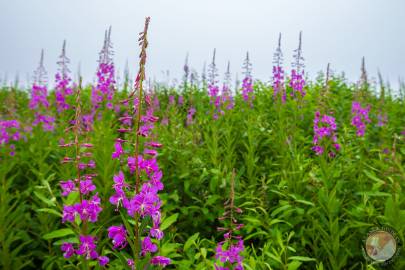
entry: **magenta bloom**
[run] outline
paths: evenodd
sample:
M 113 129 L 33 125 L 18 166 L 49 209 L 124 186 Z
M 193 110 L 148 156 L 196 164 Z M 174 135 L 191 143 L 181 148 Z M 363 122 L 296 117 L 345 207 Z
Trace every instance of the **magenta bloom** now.
M 253 82 L 251 77 L 245 77 L 242 84 L 242 96 L 245 102 L 248 102 L 252 107 L 252 100 L 255 98 L 253 94 Z
M 115 150 L 112 154 L 112 158 L 114 159 L 116 158 L 120 158 L 120 157 L 124 152 L 122 146 L 120 142 L 116 142 L 114 146 Z
M 97 187 L 93 184 L 92 180 L 82 180 L 80 183 L 80 193 L 84 195 L 86 195 L 95 190 L 96 188 Z
M 75 191 L 76 187 L 74 182 L 72 180 L 68 180 L 66 181 L 61 181 L 60 184 L 61 187 L 63 192 L 62 191 L 62 196 L 68 196 L 71 192 Z
M 75 208 L 74 206 L 65 205 L 63 208 L 62 218 L 62 222 L 65 223 L 66 221 L 73 222 L 74 222 L 76 213 Z
M 239 240 L 236 244 L 230 243 L 229 244 L 228 249 L 224 249 L 223 246 L 223 242 L 221 242 L 217 245 L 216 250 L 216 256 L 215 254 L 216 259 L 219 259 L 221 263 L 225 263 L 230 262 L 228 263 L 232 264 L 236 263 L 235 269 L 244 269 L 242 264 L 243 258 L 240 254 L 244 249 L 243 240 Z
M 371 122 L 368 115 L 371 108 L 369 104 L 367 106 L 363 108 L 359 102 L 354 101 L 352 104 L 352 115 L 353 115 L 352 119 L 351 124 L 357 128 L 356 134 L 359 138 L 360 137 L 364 136 L 366 128 L 366 124 Z
M 152 242 L 150 237 L 145 237 L 142 242 L 142 253 L 141 251 L 142 256 L 144 256 L 148 253 L 152 252 L 153 253 L 157 251 L 157 246 L 153 243 Z
M 90 200 L 83 200 L 82 203 L 78 203 L 73 206 L 75 210 L 79 215 L 82 221 L 85 221 L 96 222 L 98 218 L 98 214 L 103 210 L 100 206 L 100 199 L 96 193 Z
M 297 91 L 299 93 L 301 97 L 303 97 L 307 94 L 306 93 L 304 89 L 305 83 L 306 83 L 304 77 L 304 71 L 300 72 L 294 69 L 293 69 L 291 73 L 291 79 L 289 84 L 293 91 L 292 95 L 295 96 L 296 96 Z
M 72 256 L 74 255 L 75 251 L 72 243 L 68 243 L 66 242 L 61 245 L 61 250 L 65 253 L 63 254 L 64 258 L 68 259 Z
M 322 155 L 324 152 L 326 147 L 331 144 L 335 149 L 328 151 L 329 156 L 335 156 L 335 151 L 340 151 L 340 146 L 337 142 L 337 138 L 336 131 L 337 127 L 335 122 L 335 118 L 331 116 L 325 114 L 321 116 L 320 112 L 318 110 L 315 114 L 314 123 L 314 132 L 313 145 L 312 150 L 318 155 Z
M 162 256 L 156 256 L 152 258 L 150 262 L 152 265 L 156 265 L 164 267 L 170 264 L 171 260 L 169 258 Z
M 104 266 L 108 264 L 109 262 L 109 258 L 106 256 L 99 256 L 98 259 L 100 266 Z
M 126 239 L 127 233 L 123 225 L 119 225 L 121 226 L 112 226 L 108 228 L 108 236 L 111 240 L 112 238 L 113 248 L 116 249 L 120 249 L 124 248 L 127 244 L 127 240 Z
M 78 249 L 76 252 L 76 254 L 83 256 L 84 256 L 85 259 L 94 259 L 98 258 L 98 255 L 96 251 L 95 237 L 91 236 L 92 235 L 84 236 L 86 235 L 81 235 L 79 238 L 80 244 Z

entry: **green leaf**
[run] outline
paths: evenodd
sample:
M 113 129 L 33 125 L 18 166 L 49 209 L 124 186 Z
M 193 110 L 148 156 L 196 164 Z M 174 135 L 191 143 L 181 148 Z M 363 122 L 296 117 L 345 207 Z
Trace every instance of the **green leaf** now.
M 301 266 L 302 262 L 298 261 L 294 261 L 288 264 L 288 270 L 295 270 L 299 268 Z
M 74 231 L 69 228 L 64 228 L 66 229 L 62 229 L 56 230 L 44 235 L 43 238 L 43 239 L 48 240 L 50 239 L 64 237 L 64 236 L 74 234 Z
M 35 211 L 40 212 L 44 212 L 55 215 L 59 217 L 62 217 L 62 214 L 59 212 L 53 209 L 47 208 L 42 208 Z
M 36 195 L 36 197 L 45 203 L 49 206 L 55 206 L 55 202 L 47 198 L 42 194 L 36 191 L 32 192 Z
M 162 231 L 166 229 L 175 222 L 176 222 L 179 214 L 177 213 L 175 214 L 174 214 L 165 219 L 162 223 L 160 227 L 160 228 Z
M 306 262 L 311 261 L 315 261 L 317 260 L 309 257 L 299 256 L 293 256 L 288 258 L 290 259 L 288 260 L 302 261 Z
M 200 233 L 196 233 L 194 234 L 190 237 L 188 239 L 185 243 L 183 249 L 185 251 L 187 251 L 190 247 L 193 243 L 194 244 L 196 239 L 198 238 L 199 234 Z

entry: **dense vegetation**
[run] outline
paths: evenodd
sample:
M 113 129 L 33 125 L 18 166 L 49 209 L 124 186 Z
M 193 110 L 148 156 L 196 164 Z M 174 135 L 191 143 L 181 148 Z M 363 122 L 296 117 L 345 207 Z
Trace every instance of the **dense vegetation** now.
M 182 269 L 212 269 L 216 243 L 221 240 L 221 232 L 216 231 L 221 225 L 217 218 L 224 213 L 224 203 L 229 196 L 232 171 L 235 167 L 235 202 L 243 211 L 239 218 L 245 226 L 241 230 L 245 245 L 243 265 L 247 269 L 366 269 L 366 261 L 362 254 L 363 240 L 371 227 L 381 224 L 393 227 L 403 241 L 405 227 L 404 192 L 405 168 L 405 142 L 404 137 L 405 117 L 404 100 L 385 95 L 384 99 L 373 94 L 370 87 L 363 101 L 371 105 L 370 118 L 364 137 L 356 136 L 356 129 L 351 124 L 351 107 L 355 87 L 338 78 L 329 80 L 329 96 L 325 102 L 336 119 L 338 139 L 342 149 L 334 156 L 316 155 L 312 148 L 314 114 L 324 88 L 324 79 L 308 85 L 306 97 L 300 103 L 290 98 L 284 104 L 274 99 L 272 88 L 258 82 L 254 85 L 255 98 L 252 107 L 243 100 L 240 94 L 235 96 L 235 106 L 214 120 L 211 114 L 212 109 L 205 89 L 189 86 L 180 93 L 174 89 L 156 87 L 154 93 L 160 102 L 159 110 L 154 112 L 160 119 L 157 125 L 159 142 L 164 145 L 158 156 L 163 176 L 164 189 L 161 193 L 164 237 L 159 246 L 161 254 L 173 260 L 169 268 Z M 56 116 L 56 130 L 48 132 L 37 126 L 30 131 L 23 132 L 23 139 L 15 141 L 15 155 L 9 156 L 10 149 L 4 144 L 1 149 L 0 186 L 0 264 L 3 269 L 65 269 L 67 264 L 59 248 L 63 239 L 73 237 L 69 235 L 49 233 L 65 228 L 61 221 L 62 200 L 59 181 L 67 175 L 66 168 L 60 164 L 66 152 L 58 147 L 59 140 L 65 136 L 66 123 L 74 117 L 74 111 Z M 118 117 L 113 110 L 105 110 L 88 135 L 88 141 L 93 144 L 97 176 L 94 180 L 104 209 L 99 217 L 97 235 L 107 252 L 112 247 L 106 237 L 106 228 L 116 222 L 115 207 L 107 202 L 112 193 L 113 175 L 117 173 L 120 162 L 111 159 L 117 134 Z M 3 87 L 0 98 L 2 119 L 19 119 L 24 126 L 34 117 L 28 107 L 28 94 L 23 90 Z M 89 110 L 91 88 L 82 90 L 82 105 Z M 387 113 L 387 125 L 377 126 L 378 109 Z M 187 116 L 190 105 L 197 109 L 192 123 L 187 125 Z M 404 257 L 398 257 L 394 269 L 403 269 L 405 265 Z M 116 98 L 123 98 L 128 95 L 124 88 Z M 185 101 L 178 105 L 179 94 Z

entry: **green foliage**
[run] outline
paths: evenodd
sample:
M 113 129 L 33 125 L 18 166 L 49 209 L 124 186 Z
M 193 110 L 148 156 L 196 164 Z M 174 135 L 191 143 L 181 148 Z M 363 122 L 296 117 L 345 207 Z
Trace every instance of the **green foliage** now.
M 405 126 L 404 100 L 387 96 L 383 107 L 388 115 L 388 125 L 381 127 L 376 126 L 380 99 L 370 94 L 366 101 L 372 108 L 370 115 L 372 123 L 368 125 L 365 138 L 358 138 L 350 123 L 353 88 L 338 77 L 330 81 L 330 95 L 326 103 L 335 116 L 338 127 L 338 140 L 342 148 L 335 158 L 316 156 L 312 151 L 313 119 L 322 87 L 321 81 L 311 84 L 307 90 L 308 94 L 300 104 L 290 99 L 284 104 L 274 101 L 272 89 L 262 84 L 255 85 L 255 99 L 253 109 L 244 103 L 240 96 L 235 97 L 236 107 L 214 121 L 210 112 L 209 100 L 204 90 L 190 87 L 183 92 L 185 102 L 184 106 L 169 106 L 168 99 L 169 94 L 178 95 L 173 89 L 157 89 L 161 107 L 156 113 L 162 118 L 169 118 L 168 125 L 158 124 L 158 141 L 164 145 L 159 152 L 158 161 L 164 174 L 163 181 L 165 188 L 161 195 L 163 206 L 162 228 L 165 236 L 159 245 L 160 254 L 172 258 L 170 269 L 213 269 L 215 246 L 223 237 L 216 229 L 220 224 L 217 219 L 224 212 L 223 205 L 229 196 L 230 180 L 233 167 L 238 172 L 235 180 L 236 202 L 243 211 L 240 219 L 245 225 L 241 231 L 245 241 L 244 269 L 318 269 L 378 269 L 366 261 L 362 253 L 363 241 L 371 227 L 387 225 L 395 229 L 401 241 L 405 242 L 405 140 L 401 133 Z M 26 134 L 26 139 L 16 143 L 16 157 L 0 156 L 0 269 L 79 269 L 63 258 L 60 249 L 62 241 L 77 242 L 72 230 L 61 224 L 62 204 L 77 200 L 77 192 L 62 200 L 58 181 L 71 178 L 71 173 L 60 164 L 60 159 L 68 153 L 57 147 L 71 114 L 57 116 L 58 125 L 54 133 L 47 133 L 38 128 Z M 95 183 L 103 204 L 103 211 L 95 227 L 102 252 L 110 257 L 109 269 L 122 269 L 126 262 L 125 251 L 113 258 L 111 243 L 106 237 L 108 226 L 115 225 L 121 220 L 107 200 L 112 194 L 113 175 L 119 170 L 120 163 L 111 159 L 118 120 L 113 111 L 106 111 L 89 134 L 88 142 L 94 143 L 94 158 L 97 165 Z M 27 108 L 27 96 L 23 91 L 2 89 L 0 93 L 0 104 L 13 97 L 19 119 L 26 124 L 32 118 L 32 113 Z M 187 109 L 193 105 L 197 111 L 192 125 L 186 125 Z M 403 252 L 396 260 L 393 269 L 405 269 Z M 131 237 L 134 220 L 122 217 Z M 90 88 L 83 90 L 84 111 L 88 105 Z M 2 115 L 8 119 L 6 108 L 1 108 Z M 145 229 L 150 225 L 146 222 L 140 226 Z M 145 269 L 153 269 L 145 262 Z M 90 264 L 88 268 L 101 269 Z

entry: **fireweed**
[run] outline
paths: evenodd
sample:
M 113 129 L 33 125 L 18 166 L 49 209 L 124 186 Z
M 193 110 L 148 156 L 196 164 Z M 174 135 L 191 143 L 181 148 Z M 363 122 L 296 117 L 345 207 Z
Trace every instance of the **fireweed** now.
M 209 66 L 208 77 L 208 95 L 210 99 L 210 105 L 213 105 L 213 109 L 212 116 L 214 120 L 218 119 L 219 115 L 224 114 L 224 112 L 221 108 L 221 99 L 219 86 L 217 85 L 218 81 L 217 79 L 218 73 L 218 72 L 215 61 L 216 53 L 216 49 L 214 49 L 213 54 L 212 62 Z
M 294 51 L 294 61 L 292 64 L 291 76 L 290 80 L 289 85 L 292 89 L 292 91 L 291 96 L 295 98 L 299 95 L 299 97 L 303 98 L 306 94 L 304 87 L 305 87 L 306 81 L 305 83 L 304 72 L 304 62 L 303 64 L 304 59 L 302 55 L 302 32 L 300 32 L 299 37 L 299 44 L 298 48 Z
M 283 54 L 281 48 L 281 34 L 280 32 L 278 42 L 278 46 L 275 53 L 274 52 L 273 61 L 273 72 L 272 85 L 274 93 L 274 99 L 281 99 L 282 103 L 285 103 L 286 99 L 286 92 L 284 84 L 284 70 L 282 66 L 283 62 Z
M 15 145 L 11 142 L 20 140 L 21 137 L 20 132 L 20 124 L 18 120 L 0 120 L 0 150 L 1 152 L 3 148 L 10 156 L 15 156 Z
M 333 157 L 337 154 L 335 153 L 340 150 L 340 145 L 337 141 L 337 133 L 336 135 L 337 126 L 335 120 L 333 116 L 327 114 L 328 109 L 326 106 L 326 101 L 328 100 L 329 92 L 329 84 L 330 68 L 328 63 L 326 75 L 325 85 L 321 91 L 319 102 L 318 109 L 315 113 L 313 131 L 314 129 L 313 145 L 312 150 L 319 156 L 327 153 L 329 157 Z
M 34 72 L 34 82 L 32 86 L 31 97 L 29 104 L 29 108 L 34 111 L 35 118 L 33 122 L 33 126 L 38 126 L 36 125 L 41 124 L 44 131 L 54 131 L 54 124 L 55 118 L 51 116 L 46 114 L 50 105 L 47 99 L 46 72 L 43 61 L 44 61 L 44 52 L 42 49 L 41 54 L 40 63 L 38 67 Z
M 94 109 L 98 109 L 101 105 L 105 104 L 108 109 L 113 109 L 113 99 L 115 92 L 115 81 L 114 77 L 115 72 L 113 60 L 112 58 L 113 54 L 112 44 L 111 37 L 111 26 L 108 31 L 105 32 L 105 36 L 104 43 L 103 47 L 99 54 L 99 64 L 96 75 L 97 75 L 97 82 L 95 86 L 93 86 L 91 93 L 91 99 Z
M 219 227 L 218 231 L 224 232 L 224 240 L 218 243 L 215 252 L 216 252 L 215 257 L 218 261 L 214 265 L 216 270 L 243 270 L 243 258 L 240 253 L 244 251 L 244 246 L 242 236 L 238 235 L 239 231 L 244 225 L 239 223 L 235 217 L 235 214 L 239 214 L 242 213 L 242 210 L 234 205 L 234 199 L 235 195 L 234 190 L 235 170 L 234 172 L 233 170 L 231 178 L 231 185 L 230 198 L 224 203 L 225 210 L 224 214 L 218 220 L 227 224 L 223 227 Z
M 230 66 L 230 62 L 228 61 L 227 67 L 226 71 L 224 75 L 224 80 L 221 93 L 222 93 L 221 98 L 221 102 L 226 110 L 228 110 L 233 109 L 235 104 L 234 99 L 232 95 L 231 86 L 231 77 Z
M 117 251 L 124 248 L 129 244 L 133 253 L 133 258 L 127 258 L 127 265 L 133 269 L 143 269 L 142 265 L 149 264 L 163 266 L 170 264 L 170 259 L 162 256 L 153 256 L 158 250 L 157 241 L 163 238 L 163 233 L 160 229 L 161 217 L 161 201 L 157 193 L 165 187 L 161 181 L 163 174 L 158 165 L 156 157 L 158 148 L 163 146 L 154 139 L 153 129 L 158 119 L 154 114 L 152 99 L 148 94 L 144 96 L 143 85 L 145 77 L 146 49 L 148 45 L 147 33 L 150 17 L 146 18 L 144 31 L 140 33 L 139 44 L 141 48 L 139 71 L 135 83 L 135 90 L 130 94 L 129 99 L 124 101 L 125 104 L 133 104 L 133 115 L 120 118 L 121 126 L 118 131 L 121 135 L 115 142 L 112 158 L 120 160 L 121 169 L 114 177 L 114 193 L 110 198 L 110 203 L 116 206 L 116 210 L 121 212 L 124 224 L 117 224 L 108 228 L 108 237 L 112 240 L 113 248 Z M 134 220 L 134 228 L 130 227 L 126 221 L 125 212 Z M 145 226 L 151 221 L 152 225 L 148 227 L 147 234 L 142 237 Z M 132 184 L 128 180 L 132 175 L 136 183 Z M 126 145 L 134 147 L 133 152 L 128 151 Z M 133 121 L 135 115 L 134 123 L 129 126 L 127 120 Z M 141 111 L 145 105 L 145 114 Z M 143 153 L 141 147 L 143 141 Z M 130 235 L 134 236 L 133 240 Z
M 352 114 L 351 125 L 356 128 L 356 135 L 359 137 L 363 137 L 365 134 L 367 123 L 371 123 L 369 116 L 369 114 L 371 107 L 370 105 L 362 106 L 362 101 L 363 103 L 368 92 L 369 83 L 365 65 L 365 59 L 363 56 L 361 66 L 361 73 L 360 80 L 358 84 L 358 87 L 355 93 L 355 99 L 352 103 L 352 107 L 351 112 Z
M 64 258 L 69 259 L 76 254 L 83 259 L 86 266 L 89 260 L 97 260 L 101 266 L 106 265 L 109 261 L 108 257 L 98 255 L 96 243 L 98 238 L 94 235 L 94 228 L 91 224 L 97 222 L 99 213 L 102 211 L 101 202 L 96 191 L 96 187 L 93 183 L 93 178 L 97 175 L 90 171 L 95 168 L 95 163 L 91 158 L 92 154 L 89 150 L 94 146 L 89 143 L 79 140 L 85 135 L 85 131 L 82 127 L 81 116 L 80 92 L 81 88 L 80 83 L 77 89 L 76 98 L 75 118 L 73 126 L 69 127 L 66 133 L 72 132 L 73 137 L 73 141 L 69 142 L 63 142 L 60 147 L 69 149 L 74 153 L 73 157 L 65 156 L 62 161 L 62 164 L 69 165 L 73 165 L 76 172 L 73 180 L 69 179 L 60 182 L 60 185 L 63 197 L 76 198 L 76 202 L 72 204 L 66 204 L 63 206 L 62 223 L 69 225 L 76 232 L 79 243 L 75 244 L 70 242 L 64 242 L 61 246 Z
M 356 129 L 356 135 L 359 137 L 363 137 L 365 134 L 366 127 L 367 123 L 371 123 L 371 121 L 369 117 L 369 112 L 372 106 L 368 105 L 366 107 L 362 107 L 360 103 L 361 102 L 353 101 L 352 106 L 352 111 L 351 109 L 352 114 L 352 118 L 351 123 Z
M 252 69 L 252 65 L 250 61 L 249 55 L 248 51 L 242 67 L 244 71 L 244 78 L 242 84 L 242 94 L 243 100 L 247 103 L 252 107 L 253 107 L 253 103 L 252 102 L 255 98 L 254 94 L 253 93 L 253 81 L 251 73 Z
M 73 95 L 73 90 L 71 84 L 70 86 L 72 80 L 70 75 L 70 71 L 68 65 L 70 62 L 69 58 L 66 55 L 66 41 L 64 41 L 61 54 L 57 63 L 59 67 L 58 71 L 55 76 L 55 94 L 56 106 L 58 113 L 68 110 L 71 106 L 67 102 L 66 98 L 71 95 Z

